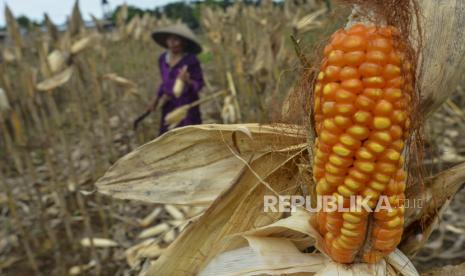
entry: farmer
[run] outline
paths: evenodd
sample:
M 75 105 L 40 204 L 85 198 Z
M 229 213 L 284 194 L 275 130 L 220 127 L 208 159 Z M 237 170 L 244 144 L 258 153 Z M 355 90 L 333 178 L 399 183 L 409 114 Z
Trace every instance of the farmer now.
M 160 135 L 169 130 L 169 127 L 166 122 L 166 115 L 177 108 L 195 101 L 199 99 L 198 94 L 204 84 L 202 70 L 196 55 L 202 51 L 200 44 L 191 30 L 185 24 L 179 24 L 159 29 L 152 33 L 152 38 L 161 46 L 167 49 L 158 59 L 162 82 L 156 94 L 150 104 L 147 111 L 154 111 L 160 103 L 162 111 L 160 130 Z M 186 116 L 180 123 L 173 127 L 178 127 L 202 123 L 200 111 L 198 106 L 191 107 Z

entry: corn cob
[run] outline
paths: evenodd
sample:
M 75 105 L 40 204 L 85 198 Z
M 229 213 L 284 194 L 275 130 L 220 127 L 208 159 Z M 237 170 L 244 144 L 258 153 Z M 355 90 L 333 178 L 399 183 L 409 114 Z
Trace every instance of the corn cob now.
M 394 27 L 375 27 L 358 24 L 346 30 L 342 29 L 333 34 L 330 43 L 324 48 L 324 57 L 314 88 L 314 115 L 316 135 L 313 169 L 317 195 L 333 195 L 343 199 L 342 205 L 347 206 L 349 197 L 354 196 L 370 197 L 369 206 L 374 207 L 382 195 L 388 196 L 393 208 L 389 213 L 385 210 L 375 213 L 369 213 L 363 210 L 355 212 L 328 212 L 320 211 L 317 216 L 318 229 L 324 238 L 326 251 L 333 260 L 340 263 L 351 263 L 360 261 L 374 263 L 394 250 L 400 241 L 403 227 L 405 177 L 402 154 L 404 142 L 408 135 L 411 98 L 413 93 L 411 67 L 406 59 Z

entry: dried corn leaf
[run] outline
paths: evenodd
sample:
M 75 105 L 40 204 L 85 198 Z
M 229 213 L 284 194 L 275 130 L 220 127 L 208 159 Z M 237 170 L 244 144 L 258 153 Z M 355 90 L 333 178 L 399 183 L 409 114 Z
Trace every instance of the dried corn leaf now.
M 21 35 L 20 28 L 13 14 L 8 6 L 9 5 L 5 5 L 5 17 L 7 25 L 7 28 L 8 34 L 14 43 L 16 48 L 24 48 L 24 42 Z
M 244 165 L 243 161 L 258 157 L 267 152 L 284 150 L 288 148 L 305 142 L 304 129 L 294 126 L 260 126 L 256 124 L 241 124 L 239 125 L 203 125 L 186 127 L 174 130 L 141 147 L 119 160 L 96 184 L 99 192 L 118 198 L 139 200 L 156 203 L 177 204 L 208 204 L 212 201 L 224 190 L 228 187 Z M 234 151 L 238 152 L 243 160 L 234 155 Z M 247 136 L 252 135 L 252 139 Z
M 83 29 L 84 31 L 84 23 L 79 7 L 79 2 L 80 1 L 76 0 L 72 11 L 71 17 L 69 21 L 68 32 L 71 37 L 72 37 L 79 34 Z
M 460 0 L 442 1 L 418 1 L 422 10 L 424 36 L 423 63 L 423 70 L 421 75 L 422 81 L 419 86 L 422 92 L 422 103 L 423 113 L 430 113 L 436 110 L 455 90 L 465 69 L 465 36 L 457 34 L 457 30 L 461 30 L 465 24 L 465 1 Z
M 59 31 L 58 29 L 49 17 L 45 12 L 44 17 L 44 21 L 47 27 L 47 29 L 48 33 L 54 42 L 57 42 L 59 38 Z
M 297 181 L 297 166 L 294 161 L 303 154 L 304 146 L 299 150 L 285 153 L 273 152 L 263 155 L 255 160 L 247 167 L 243 169 L 240 175 L 236 178 L 231 187 L 219 196 L 210 206 L 199 219 L 190 224 L 160 258 L 150 268 L 147 275 L 173 275 L 177 273 L 198 273 L 209 261 L 227 248 L 235 248 L 236 242 L 221 243 L 226 236 L 246 231 L 256 227 L 267 225 L 281 218 L 282 213 L 263 213 L 263 195 L 276 193 L 283 194 L 295 194 L 298 188 Z
M 27 139 L 23 126 L 23 124 L 20 116 L 19 113 L 14 110 L 12 110 L 10 114 L 10 121 L 13 127 L 14 135 L 15 140 L 18 144 L 23 145 L 26 143 Z
M 69 81 L 73 73 L 73 67 L 69 67 L 62 72 L 50 78 L 43 81 L 36 85 L 37 90 L 42 91 L 49 91 L 58 87 L 64 84 Z
M 458 190 L 462 187 L 465 182 L 465 162 L 440 173 L 431 179 L 430 183 L 427 184 L 427 188 L 422 192 L 419 193 L 411 192 L 415 195 L 409 198 L 412 202 L 422 202 L 422 205 L 417 205 L 417 208 L 410 208 L 406 209 L 406 229 L 404 233 L 402 244 L 400 246 L 401 250 L 409 256 L 414 255 L 425 243 L 428 239 L 434 227 L 448 203 Z
M 0 113 L 6 112 L 7 111 L 11 109 L 11 108 L 8 97 L 5 91 L 1 87 L 0 90 Z

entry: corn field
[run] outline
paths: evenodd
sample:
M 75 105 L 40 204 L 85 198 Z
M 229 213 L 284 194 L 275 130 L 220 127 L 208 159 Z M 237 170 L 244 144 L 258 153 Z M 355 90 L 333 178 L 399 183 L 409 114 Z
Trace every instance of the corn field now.
M 151 31 L 177 23 L 164 15 L 160 18 L 147 14 L 128 19 L 127 7 L 119 10 L 115 26 L 108 28 L 96 17 L 92 28 L 85 26 L 77 3 L 71 11 L 66 31 L 62 31 L 45 15 L 46 28 L 33 28 L 25 34 L 21 32 L 12 12 L 6 7 L 8 39 L 1 44 L 0 85 L 0 275 L 198 275 L 340 275 L 345 272 L 357 275 L 441 275 L 445 273 L 465 274 L 465 221 L 460 211 L 465 205 L 465 164 L 464 136 L 465 128 L 464 64 L 465 41 L 457 29 L 465 19 L 465 5 L 456 0 L 440 8 L 428 0 L 420 5 L 425 19 L 424 31 L 440 18 L 448 27 L 425 36 L 421 74 L 432 83 L 419 83 L 425 99 L 421 104 L 424 126 L 414 139 L 424 136 L 422 158 L 413 163 L 424 175 L 405 191 L 405 198 L 422 200 L 423 205 L 406 212 L 402 239 L 395 252 L 404 252 L 397 259 L 384 261 L 382 269 L 375 265 L 330 268 L 331 259 L 317 251 L 323 239 L 310 225 L 311 216 L 301 209 L 292 213 L 263 214 L 263 195 L 287 195 L 321 193 L 327 192 L 312 181 L 319 168 L 312 166 L 312 131 L 309 107 L 318 96 L 311 99 L 310 81 L 321 81 L 314 69 L 319 68 L 324 46 L 333 32 L 355 18 L 357 8 L 317 0 L 287 1 L 281 6 L 265 0 L 255 7 L 237 1 L 225 10 L 201 5 L 199 36 L 204 50 L 199 56 L 206 82 L 199 101 L 204 125 L 175 129 L 156 139 L 160 115 L 156 111 L 135 130 L 132 123 L 145 109 L 160 83 L 157 58 L 164 51 L 151 40 Z M 173 125 L 183 119 L 187 108 L 169 114 Z M 442 51 L 435 51 L 437 41 L 450 46 Z M 250 268 L 244 259 L 262 266 Z

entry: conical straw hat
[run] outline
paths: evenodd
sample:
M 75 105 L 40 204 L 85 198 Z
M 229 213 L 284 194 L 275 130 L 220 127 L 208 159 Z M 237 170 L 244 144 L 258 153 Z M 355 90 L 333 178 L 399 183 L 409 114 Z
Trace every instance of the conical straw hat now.
M 201 52 L 202 48 L 195 35 L 185 24 L 178 24 L 158 29 L 152 33 L 152 38 L 160 45 L 165 48 L 167 48 L 166 39 L 169 35 L 177 35 L 183 38 L 187 41 L 186 49 L 185 50 L 192 53 L 197 54 Z

